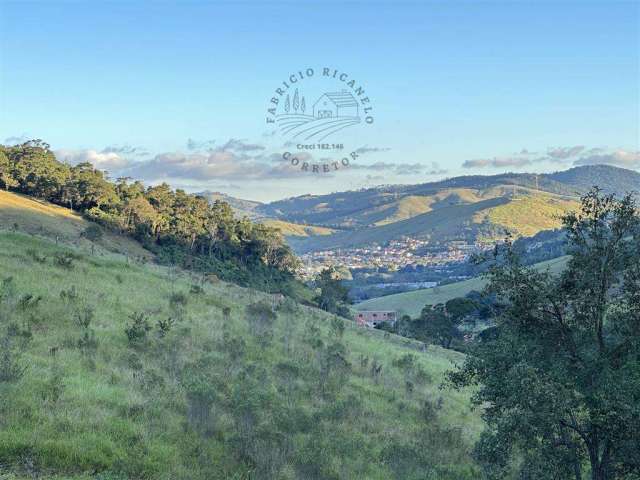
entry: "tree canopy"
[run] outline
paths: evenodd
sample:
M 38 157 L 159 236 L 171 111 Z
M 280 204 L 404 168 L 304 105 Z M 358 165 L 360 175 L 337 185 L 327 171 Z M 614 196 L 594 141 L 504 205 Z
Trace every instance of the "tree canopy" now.
M 141 182 L 125 178 L 110 181 L 104 172 L 87 162 L 72 166 L 58 161 L 48 145 L 40 140 L 32 140 L 16 146 L 0 146 L 0 187 L 43 199 L 79 211 L 88 218 L 110 229 L 134 236 L 151 250 L 157 253 L 160 261 L 213 272 L 224 279 L 272 291 L 279 291 L 292 279 L 299 263 L 277 230 L 242 219 L 235 219 L 229 204 L 220 201 L 210 204 L 205 198 L 190 194 L 182 190 L 173 190 L 166 184 L 146 188 Z
M 508 244 L 489 274 L 489 291 L 495 294 L 504 307 L 493 334 L 474 348 L 460 369 L 449 375 L 454 386 L 477 386 L 474 402 L 483 409 L 487 427 L 475 450 L 488 478 L 503 479 L 514 473 L 521 479 L 582 479 L 603 480 L 640 478 L 640 221 L 637 204 L 630 194 L 619 200 L 594 189 L 582 198 L 581 210 L 563 217 L 571 260 L 561 276 L 524 267 Z

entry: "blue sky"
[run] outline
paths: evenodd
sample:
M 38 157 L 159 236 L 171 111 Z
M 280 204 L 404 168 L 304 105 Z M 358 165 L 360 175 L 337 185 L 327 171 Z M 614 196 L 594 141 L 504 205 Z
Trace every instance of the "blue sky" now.
M 31 136 L 46 140 L 60 157 L 70 162 L 89 160 L 113 174 L 139 177 L 150 183 L 163 181 L 195 191 L 207 188 L 247 198 L 266 200 L 308 193 L 320 193 L 384 183 L 416 183 L 460 174 L 558 170 L 581 164 L 608 163 L 639 169 L 639 2 L 477 2 L 74 2 L 70 1 L 0 2 L 0 142 L 10 143 Z M 366 152 L 348 167 L 325 174 L 306 173 L 281 160 L 288 139 L 266 127 L 265 113 L 276 86 L 292 73 L 311 67 L 318 73 L 323 67 L 336 68 L 363 84 L 374 108 L 375 123 L 346 128 L 343 137 L 350 150 Z M 309 163 L 326 161 L 322 155 L 307 152 Z

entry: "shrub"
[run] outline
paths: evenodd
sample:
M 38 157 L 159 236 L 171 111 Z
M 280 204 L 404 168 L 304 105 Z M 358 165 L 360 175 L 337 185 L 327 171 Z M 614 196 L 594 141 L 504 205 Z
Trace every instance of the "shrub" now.
M 26 367 L 21 365 L 19 361 L 19 353 L 15 352 L 11 344 L 10 336 L 5 336 L 0 342 L 0 383 L 7 382 L 15 382 L 21 379 L 26 371 Z
M 68 290 L 62 290 L 60 293 L 60 297 L 63 302 L 68 303 L 74 303 L 78 298 L 78 293 L 75 286 L 71 286 Z
M 186 306 L 188 302 L 188 298 L 187 295 L 181 292 L 175 292 L 170 295 L 169 304 L 172 309 L 177 309 L 177 308 Z
M 13 299 L 16 294 L 15 290 L 15 286 L 13 277 L 5 277 L 0 284 L 0 303 L 6 303 Z
M 392 363 L 397 368 L 406 372 L 413 372 L 416 366 L 416 357 L 412 354 L 408 353 L 394 360 Z
M 85 354 L 90 356 L 94 353 L 98 346 L 98 342 L 93 331 L 87 329 L 80 338 L 77 343 L 79 349 Z
M 142 312 L 134 312 L 129 317 L 131 322 L 125 330 L 128 340 L 131 345 L 137 344 L 146 339 L 148 333 L 151 329 L 146 314 Z
M 17 322 L 10 322 L 7 327 L 7 337 L 14 337 L 20 339 L 25 346 L 32 338 L 33 336 L 31 329 L 31 326 L 27 323 L 24 324 L 24 327 L 21 327 Z
M 98 241 L 102 238 L 104 234 L 103 230 L 99 225 L 95 224 L 91 224 L 82 232 L 81 236 L 91 241 Z
M 77 326 L 84 329 L 88 329 L 94 317 L 94 309 L 90 306 L 85 306 L 82 308 L 76 310 L 75 315 L 75 321 Z
M 330 325 L 332 334 L 336 336 L 338 338 L 342 338 L 343 335 L 345 330 L 345 322 L 339 317 L 336 316 L 331 319 L 331 323 Z
M 265 335 L 270 332 L 273 325 L 277 317 L 277 315 L 272 308 L 270 304 L 264 301 L 259 302 L 248 305 L 245 310 L 247 320 L 249 324 L 250 332 L 257 336 L 264 338 Z
M 47 257 L 43 255 L 41 255 L 34 249 L 28 249 L 26 252 L 29 257 L 36 262 L 42 264 L 46 263 L 46 259 Z
M 169 333 L 175 322 L 174 318 L 169 317 L 165 320 L 161 319 L 159 319 L 156 324 L 158 330 L 158 334 L 160 338 L 163 338 Z
M 67 252 L 62 253 L 56 253 L 54 256 L 54 265 L 67 270 L 71 270 L 74 268 L 73 259 L 73 255 Z
M 58 369 L 55 365 L 43 386 L 43 390 L 41 393 L 43 401 L 48 401 L 55 404 L 59 399 L 62 395 L 64 388 L 63 377 L 59 368 Z
M 35 297 L 31 294 L 22 295 L 18 301 L 17 308 L 21 311 L 26 311 L 31 310 L 37 308 L 38 305 L 42 298 L 41 296 Z

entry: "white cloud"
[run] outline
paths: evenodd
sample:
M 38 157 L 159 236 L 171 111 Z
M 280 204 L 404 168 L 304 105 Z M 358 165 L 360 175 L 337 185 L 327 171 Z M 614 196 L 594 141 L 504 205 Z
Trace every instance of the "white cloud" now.
M 620 149 L 609 153 L 598 153 L 582 157 L 574 162 L 575 166 L 586 165 L 606 164 L 626 168 L 640 168 L 640 151 L 628 151 Z
M 527 156 L 514 156 L 512 157 L 496 157 L 488 159 L 481 159 L 467 160 L 462 164 L 463 168 L 484 168 L 489 167 L 494 168 L 517 167 L 521 167 L 531 165 L 534 161 Z
M 581 153 L 585 150 L 585 146 L 575 146 L 571 147 L 552 147 L 547 150 L 547 155 L 550 159 L 557 160 L 564 160 L 569 159 L 576 156 Z
M 545 162 L 556 163 L 566 163 L 578 166 L 583 165 L 608 164 L 628 168 L 640 168 L 639 152 L 620 150 L 611 150 L 598 147 L 588 149 L 583 145 L 564 147 L 548 147 L 546 154 L 539 155 L 524 149 L 519 153 L 511 156 L 475 159 L 463 162 L 463 168 L 506 168 L 510 167 L 519 168 Z
M 73 150 L 69 149 L 59 149 L 54 152 L 58 160 L 72 165 L 76 165 L 80 163 L 88 162 L 92 164 L 98 169 L 112 171 L 121 170 L 129 165 L 129 161 L 116 152 L 110 151 L 103 151 L 99 152 L 92 149 Z
M 127 170 L 127 175 L 147 180 L 180 179 L 206 181 L 215 179 L 236 180 L 249 180 L 263 178 L 288 178 L 299 173 L 284 162 L 275 165 L 272 161 L 263 161 L 258 157 L 252 157 L 231 151 L 218 150 L 208 153 L 184 153 L 176 152 L 159 154 L 149 161 L 137 162 Z

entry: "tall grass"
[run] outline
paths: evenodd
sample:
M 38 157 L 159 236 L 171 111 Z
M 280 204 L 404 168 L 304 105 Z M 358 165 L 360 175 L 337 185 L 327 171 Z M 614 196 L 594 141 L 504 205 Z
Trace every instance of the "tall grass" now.
M 134 265 L 117 258 L 96 257 L 19 233 L 0 233 L 0 280 L 11 278 L 12 290 L 1 296 L 0 338 L 10 338 L 16 362 L 25 370 L 20 377 L 0 382 L 0 480 L 26 478 L 123 480 L 128 479 L 421 479 L 456 480 L 477 478 L 478 473 L 470 459 L 470 448 L 481 427 L 479 416 L 468 409 L 468 394 L 439 390 L 442 374 L 462 357 L 432 346 L 422 353 L 413 341 L 357 328 L 348 320 L 342 329 L 335 318 L 325 313 L 222 282 L 208 283 L 189 274 L 152 265 Z M 71 258 L 71 269 L 55 260 L 60 257 Z M 28 294 L 31 299 L 23 309 L 15 306 Z M 126 335 L 137 324 L 136 334 Z

